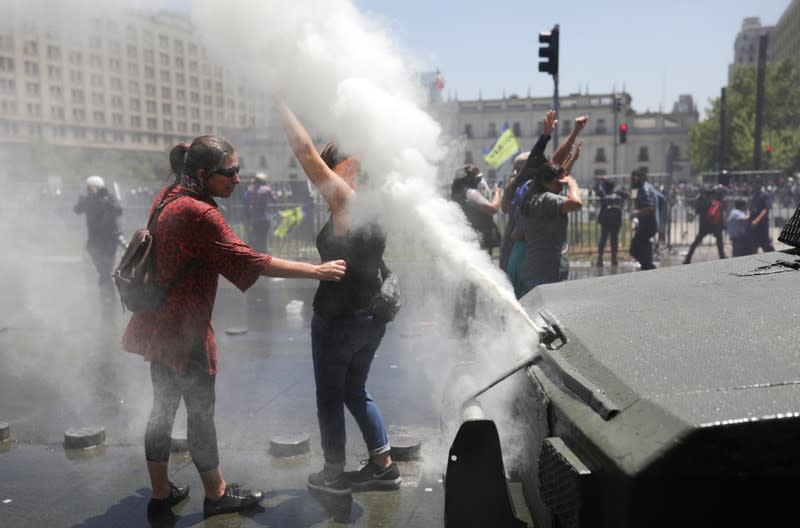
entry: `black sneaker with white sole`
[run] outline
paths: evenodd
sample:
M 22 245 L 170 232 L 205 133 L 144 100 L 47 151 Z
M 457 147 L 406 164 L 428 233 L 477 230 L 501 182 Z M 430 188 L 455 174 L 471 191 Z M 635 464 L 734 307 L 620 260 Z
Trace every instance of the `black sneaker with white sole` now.
M 401 479 L 399 470 L 397 466 L 393 461 L 388 467 L 382 468 L 370 461 L 358 471 L 350 472 L 346 473 L 347 477 L 351 484 L 354 491 L 385 490 L 395 490 L 399 488 L 401 484 Z
M 334 495 L 349 495 L 352 490 L 351 484 L 347 478 L 344 472 L 340 472 L 334 476 L 325 469 L 312 474 L 308 478 L 307 487 L 312 490 Z

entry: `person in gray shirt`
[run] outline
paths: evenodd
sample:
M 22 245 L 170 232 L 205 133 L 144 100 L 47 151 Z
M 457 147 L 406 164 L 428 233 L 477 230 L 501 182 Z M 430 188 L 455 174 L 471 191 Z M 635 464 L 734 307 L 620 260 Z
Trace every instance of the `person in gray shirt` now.
M 539 284 L 564 281 L 568 277 L 567 238 L 568 213 L 582 207 L 582 198 L 580 189 L 577 183 L 562 166 L 549 162 L 535 172 L 531 186 L 521 205 L 519 222 L 527 244 L 527 251 L 522 266 L 521 275 L 526 293 Z M 577 158 L 578 149 L 565 166 L 570 167 Z M 561 194 L 565 186 L 567 190 L 566 195 Z

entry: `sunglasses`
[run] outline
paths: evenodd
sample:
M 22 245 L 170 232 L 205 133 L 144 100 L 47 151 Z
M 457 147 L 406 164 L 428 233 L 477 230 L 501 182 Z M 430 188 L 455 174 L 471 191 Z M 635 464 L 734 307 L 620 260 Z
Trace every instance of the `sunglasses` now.
M 228 178 L 232 178 L 236 176 L 239 172 L 240 168 L 239 166 L 233 166 L 235 167 L 213 169 L 209 170 L 208 175 L 209 176 L 215 173 L 220 174 Z

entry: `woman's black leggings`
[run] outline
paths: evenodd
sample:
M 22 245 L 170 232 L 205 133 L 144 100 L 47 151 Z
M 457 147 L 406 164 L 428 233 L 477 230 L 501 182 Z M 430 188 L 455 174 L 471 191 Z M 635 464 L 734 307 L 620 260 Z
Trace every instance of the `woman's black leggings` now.
M 182 397 L 185 403 L 187 414 L 187 441 L 190 453 L 198 471 L 205 472 L 217 468 L 219 464 L 217 441 L 214 419 L 215 397 L 215 376 L 208 374 L 203 353 L 202 361 L 195 352 L 186 372 L 179 374 L 170 367 L 158 362 L 151 362 L 151 375 L 153 391 L 153 406 L 147 425 L 145 436 L 145 451 L 147 462 L 168 463 L 171 446 L 171 434 L 175 416 Z

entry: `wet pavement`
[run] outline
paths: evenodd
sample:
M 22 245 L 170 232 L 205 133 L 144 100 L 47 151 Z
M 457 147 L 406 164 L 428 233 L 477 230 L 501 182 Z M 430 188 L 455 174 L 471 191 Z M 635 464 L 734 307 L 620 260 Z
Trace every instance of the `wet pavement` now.
M 445 354 L 457 344 L 441 324 L 408 313 L 391 324 L 372 366 L 368 388 L 380 407 L 392 439 L 416 438 L 422 442 L 419 459 L 398 462 L 404 482 L 398 491 L 354 493 L 351 500 L 332 500 L 310 493 L 305 486 L 307 475 L 320 469 L 322 462 L 316 418 L 309 331 L 313 282 L 261 280 L 245 297 L 226 282 L 220 285 L 214 320 L 219 350 L 216 415 L 222 472 L 227 481 L 266 491 L 261 506 L 245 513 L 202 518 L 202 483 L 187 453 L 173 452 L 170 462 L 170 479 L 191 486 L 190 499 L 175 508 L 176 517 L 152 526 L 299 527 L 330 526 L 443 526 L 444 497 L 443 476 L 449 442 L 441 428 L 441 397 L 420 365 L 430 362 L 431 352 Z M 127 316 L 114 306 L 83 314 L 79 306 L 100 304 L 80 288 L 97 289 L 80 282 L 63 284 L 63 274 L 41 279 L 49 288 L 59 284 L 65 305 L 38 291 L 27 291 L 28 312 L 2 315 L 0 349 L 6 366 L 0 373 L 0 421 L 9 422 L 10 439 L 0 443 L 0 527 L 147 527 L 146 508 L 150 492 L 143 452 L 143 437 L 151 396 L 148 365 L 139 357 L 119 351 L 118 340 Z M 107 440 L 90 449 L 65 449 L 63 436 L 68 428 L 103 426 Z M 310 453 L 284 458 L 270 455 L 270 438 L 300 433 L 310 435 Z M 367 453 L 355 423 L 348 414 L 348 470 L 357 469 Z M 185 436 L 185 411 L 180 407 L 172 436 Z M 517 484 L 511 484 L 523 520 L 526 515 Z M 299 313 L 286 312 L 291 301 L 304 301 Z
M 158 526 L 249 527 L 382 526 L 443 527 L 444 496 L 443 475 L 453 431 L 442 426 L 447 411 L 441 387 L 464 345 L 451 336 L 448 319 L 421 309 L 407 309 L 390 325 L 372 367 L 368 388 L 380 407 L 392 438 L 421 440 L 420 458 L 399 463 L 404 483 L 398 491 L 355 493 L 349 500 L 332 500 L 310 493 L 305 486 L 307 475 L 323 466 L 316 420 L 309 330 L 314 282 L 263 279 L 245 296 L 221 280 L 214 320 L 219 350 L 216 416 L 222 470 L 226 480 L 266 491 L 262 506 L 243 514 L 230 514 L 202 519 L 202 485 L 188 454 L 176 451 L 169 462 L 172 481 L 193 487 L 189 499 L 175 509 L 177 516 Z M 0 354 L 5 366 L 0 372 L 0 421 L 9 423 L 10 438 L 0 443 L 0 527 L 148 527 L 145 513 L 150 491 L 143 455 L 143 437 L 151 395 L 148 365 L 139 357 L 119 351 L 118 339 L 127 317 L 117 305 L 101 305 L 92 273 L 81 259 L 42 260 L 4 266 L 4 291 L 23 300 L 20 306 L 0 305 Z M 64 433 L 69 428 L 103 426 L 107 440 L 97 447 L 80 450 L 64 448 Z M 573 258 L 571 264 L 571 279 L 636 271 L 637 265 L 623 258 L 618 267 L 597 267 L 588 259 Z M 270 454 L 270 439 L 307 433 L 311 452 L 281 459 Z M 367 452 L 353 419 L 347 416 L 347 470 L 356 469 Z M 405 285 L 404 296 L 422 301 L 441 294 L 434 287 Z M 509 483 L 519 518 L 530 523 L 517 482 Z M 686 251 L 664 251 L 658 266 L 680 265 Z M 716 249 L 708 243 L 695 252 L 695 262 L 716 258 Z M 173 436 L 185 435 L 185 411 L 180 407 Z M 476 372 L 480 384 L 490 380 L 489 373 Z M 36 287 L 18 277 L 37 276 Z

